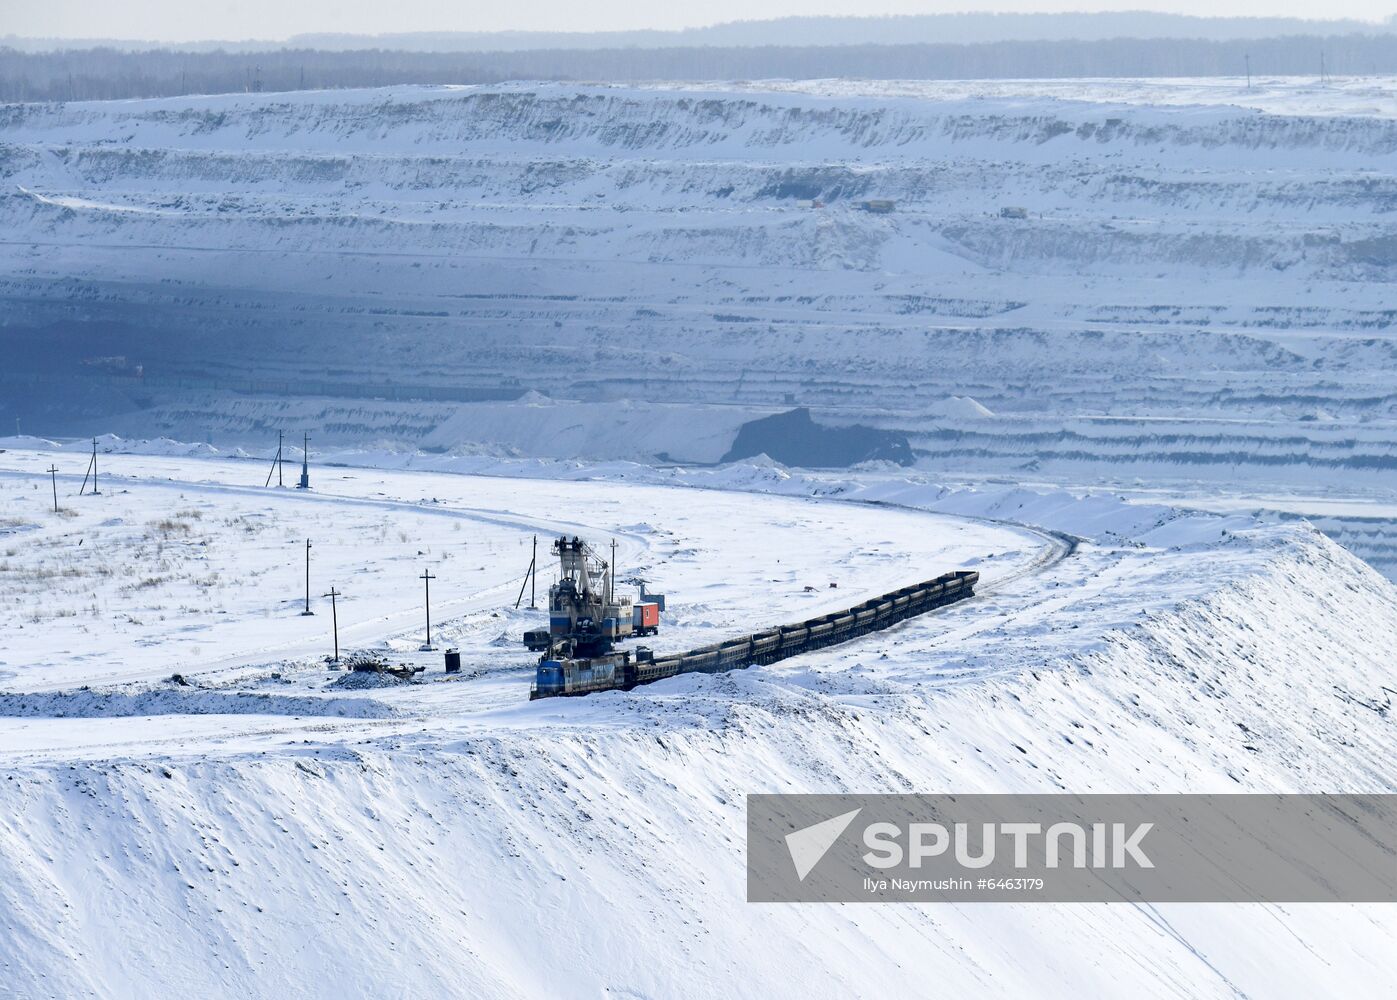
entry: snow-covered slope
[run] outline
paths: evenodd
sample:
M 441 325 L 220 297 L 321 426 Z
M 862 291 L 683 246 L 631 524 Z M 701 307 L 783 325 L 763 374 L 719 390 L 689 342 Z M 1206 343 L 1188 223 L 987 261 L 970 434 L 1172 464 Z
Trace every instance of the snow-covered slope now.
M 386 400 L 371 421 L 342 416 L 333 401 L 308 419 L 330 440 L 505 448 L 554 456 L 565 445 L 594 458 L 708 458 L 740 416 L 797 402 L 827 420 L 872 422 L 910 432 L 931 468 L 1004 474 L 1024 467 L 1058 479 L 1143 476 L 1285 484 L 1316 477 L 1351 490 L 1393 489 L 1393 235 L 1396 139 L 1388 81 L 1350 81 L 1329 89 L 1282 79 L 1251 90 L 1196 81 L 955 84 L 834 82 L 630 87 L 561 84 L 226 96 L 5 108 L 0 113 L 0 299 L 16 369 L 6 375 L 5 402 L 37 431 L 105 431 L 124 407 L 123 432 L 247 442 L 277 420 L 277 396 L 408 397 L 469 390 L 695 408 L 657 433 L 605 433 L 601 411 L 562 426 L 531 411 L 511 434 L 497 414 Z M 124 355 L 146 375 L 38 385 L 22 373 L 52 370 L 54 356 Z M 994 416 L 978 420 L 945 400 L 969 396 Z M 888 216 L 859 210 L 868 197 L 897 202 Z M 229 390 L 261 392 L 259 415 Z M 714 419 L 713 405 L 735 405 L 734 420 Z
M 728 675 L 683 677 L 629 692 L 529 704 L 516 640 L 529 621 L 469 608 L 440 626 L 480 670 L 430 682 L 357 692 L 325 687 L 329 675 L 311 657 L 292 655 L 256 671 L 216 669 L 187 688 L 145 682 L 65 696 L 18 693 L 0 705 L 17 715 L 0 728 L 0 981 L 19 995 L 343 995 L 346 982 L 367 995 L 594 996 L 921 995 L 927 988 L 967 995 L 1277 996 L 1340 992 L 1361 996 L 1391 976 L 1392 924 L 1384 906 L 751 906 L 744 901 L 744 794 L 769 791 L 1392 791 L 1397 743 L 1384 693 L 1397 652 L 1397 588 L 1312 529 L 1088 495 L 1000 486 L 951 488 L 884 471 L 810 477 L 762 464 L 693 471 L 495 461 L 493 478 L 350 468 L 302 501 L 362 517 L 363 499 L 463 523 L 567 496 L 590 532 L 619 531 L 641 547 L 627 556 L 665 584 L 680 628 L 735 627 L 755 606 L 804 599 L 771 580 L 782 538 L 813 536 L 844 579 L 873 583 L 903 567 L 879 561 L 886 541 L 965 564 L 983 547 L 981 596 L 867 641 Z M 250 463 L 118 454 L 104 460 L 135 503 L 172 492 L 188 504 L 243 506 Z M 9 567 L 53 559 L 43 540 L 61 523 L 7 536 Z M 276 715 L 220 714 L 218 700 L 244 693 L 287 699 Z M 4 468 L 29 476 L 67 453 L 22 449 L 0 455 Z M 110 663 L 85 663 L 91 681 L 143 656 L 117 647 Z M 100 544 L 105 531 L 86 507 L 69 523 Z M 27 522 L 44 523 L 43 497 L 12 497 Z M 653 529 L 646 510 L 681 523 L 683 540 Z M 445 455 L 414 458 L 446 468 L 490 460 Z M 125 694 L 159 716 L 133 716 L 109 699 Z M 411 660 L 410 645 L 390 635 L 389 646 Z M 83 504 L 127 503 L 120 493 Z

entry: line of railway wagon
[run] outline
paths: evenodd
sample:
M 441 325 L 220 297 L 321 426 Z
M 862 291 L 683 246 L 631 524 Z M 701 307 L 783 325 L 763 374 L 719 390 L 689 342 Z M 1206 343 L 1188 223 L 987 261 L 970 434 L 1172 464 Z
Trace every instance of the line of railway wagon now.
M 587 694 L 595 691 L 632 688 L 689 672 L 711 673 L 769 663 L 852 640 L 942 606 L 971 597 L 979 572 L 960 570 L 874 597 L 855 606 L 792 624 L 738 637 L 682 653 L 655 656 L 642 648 L 633 659 L 628 652 L 592 661 L 549 661 L 540 665 L 531 698 Z

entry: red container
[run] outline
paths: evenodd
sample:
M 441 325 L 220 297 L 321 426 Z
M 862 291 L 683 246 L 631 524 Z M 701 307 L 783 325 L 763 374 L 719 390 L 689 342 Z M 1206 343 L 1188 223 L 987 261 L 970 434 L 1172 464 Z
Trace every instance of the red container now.
M 638 629 L 654 629 L 658 627 L 659 609 L 657 603 L 643 602 L 633 604 L 633 628 Z

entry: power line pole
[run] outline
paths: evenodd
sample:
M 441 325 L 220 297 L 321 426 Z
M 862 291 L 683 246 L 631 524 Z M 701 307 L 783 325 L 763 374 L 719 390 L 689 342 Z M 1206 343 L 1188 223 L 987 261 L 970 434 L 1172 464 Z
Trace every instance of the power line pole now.
M 1245 57 L 1247 84 L 1247 89 L 1250 90 L 1252 86 L 1250 68 L 1250 58 L 1248 53 Z
M 272 472 L 276 472 L 278 480 L 278 487 L 284 487 L 282 475 L 283 462 L 283 433 L 280 429 L 278 432 L 278 446 L 276 454 L 273 459 L 272 467 L 269 471 L 264 487 L 269 487 Z
M 305 610 L 300 614 L 303 616 L 309 616 L 315 614 L 310 608 L 310 552 L 312 545 L 310 539 L 307 539 L 305 545 Z
M 91 496 L 100 495 L 97 485 L 97 442 L 95 436 L 92 440 L 92 451 L 89 465 L 80 489 L 79 495 L 83 495 L 86 489 L 87 483 L 90 475 L 92 485 Z
M 533 555 L 524 579 L 521 583 L 521 587 L 514 606 L 517 609 L 522 601 L 522 595 L 526 586 L 530 586 L 531 582 L 536 582 L 537 535 L 533 537 Z M 531 588 L 531 610 L 536 608 L 536 591 Z
M 424 580 L 425 596 L 426 622 L 426 639 L 422 648 L 423 650 L 428 651 L 432 650 L 430 631 L 430 580 L 437 578 L 428 570 L 424 570 L 424 572 L 419 578 Z
M 308 433 L 304 435 L 303 444 L 303 466 L 301 476 L 297 488 L 300 489 L 310 489 L 308 473 Z
M 336 600 L 337 596 L 341 596 L 333 585 L 331 589 L 326 595 L 332 600 L 332 627 L 334 639 L 334 656 L 332 662 L 337 664 L 339 661 L 338 642 L 337 627 L 337 615 Z
M 53 492 L 54 512 L 58 514 L 59 510 L 56 488 L 56 475 L 57 467 L 53 463 L 48 470 L 51 476 L 51 480 Z

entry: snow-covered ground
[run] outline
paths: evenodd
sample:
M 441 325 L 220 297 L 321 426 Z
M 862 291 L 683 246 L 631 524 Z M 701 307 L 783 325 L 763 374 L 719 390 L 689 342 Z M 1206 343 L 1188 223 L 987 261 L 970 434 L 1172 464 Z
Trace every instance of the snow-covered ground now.
M 1277 115 L 1334 116 L 1397 118 L 1397 93 L 1390 78 L 1375 77 L 1336 78 L 1322 83 L 1313 79 L 1258 76 L 1252 79 L 1222 76 L 1198 78 L 1080 78 L 1045 80 L 1014 80 L 946 81 L 932 80 L 876 81 L 844 79 L 769 81 L 733 85 L 735 89 L 758 91 L 784 91 L 831 96 L 909 96 L 928 100 L 1003 99 L 1019 100 L 1043 98 L 1092 104 L 1113 103 L 1125 106 L 1203 108 L 1220 107 L 1251 110 Z
M 516 609 L 535 534 L 540 538 L 540 596 L 556 576 L 547 546 L 558 534 L 581 534 L 605 552 L 613 539 L 622 579 L 644 580 L 651 591 L 676 595 L 655 649 L 688 649 L 752 628 L 806 618 L 953 568 L 977 567 L 987 586 L 1022 575 L 1063 547 L 1052 535 L 927 512 L 713 491 L 695 492 L 639 483 L 620 489 L 600 483 L 348 468 L 316 469 L 315 488 L 308 492 L 264 487 L 265 466 L 249 461 L 104 453 L 101 495 L 77 495 L 83 480 L 73 473 L 59 478 L 61 512 L 55 515 L 42 478 L 54 457 L 73 464 L 72 452 L 13 450 L 0 454 L 0 504 L 6 512 L 0 593 L 13 621 L 0 666 L 0 682 L 10 694 L 0 711 L 19 716 L 128 715 L 202 704 L 198 712 L 253 711 L 259 703 L 297 715 L 326 683 L 333 612 L 339 616 L 341 649 L 380 648 L 392 659 L 442 673 L 441 653 L 420 651 L 426 625 L 420 572 L 434 572 L 432 642 L 462 650 L 466 712 L 526 698 L 534 660 L 522 647 L 522 631 L 546 626 L 546 610 Z M 312 539 L 313 616 L 305 616 L 305 538 Z M 160 685 L 175 673 L 208 691 L 174 691 Z M 336 612 L 322 595 L 332 585 L 341 592 Z M 331 715 L 347 711 L 337 685 Z
M 1192 511 L 1114 493 L 955 485 L 895 469 L 800 475 L 765 464 L 689 468 L 360 453 L 357 466 L 314 467 L 311 493 L 262 488 L 265 463 L 198 454 L 208 448 L 105 441 L 102 497 L 75 497 L 82 452 L 18 438 L 0 444 L 6 618 L 0 728 L 0 981 L 18 995 L 146 995 L 174 988 L 209 996 L 342 993 L 505 996 L 922 995 L 927 989 L 973 995 L 1285 996 L 1337 992 L 1365 996 L 1392 976 L 1397 927 L 1382 906 L 755 906 L 745 903 L 744 794 L 774 791 L 1393 791 L 1396 744 L 1385 694 L 1397 656 L 1397 588 L 1306 525 Z M 531 533 L 558 529 L 562 510 L 572 530 L 618 542 L 620 562 L 669 595 L 672 611 L 656 644 L 689 642 L 855 600 L 864 592 L 963 565 L 985 575 L 978 597 L 860 642 L 729 675 L 683 677 L 634 691 L 528 703 L 528 656 L 516 640 L 535 618 L 511 608 Z M 296 615 L 305 527 L 314 524 L 316 592 L 344 573 L 344 622 L 396 658 L 430 666 L 418 683 L 347 691 L 324 666 L 328 621 Z M 421 566 L 439 572 L 440 640 L 461 646 L 468 669 L 447 680 L 435 654 L 418 653 Z M 160 607 L 214 600 L 216 642 L 179 631 L 205 610 L 125 631 L 119 616 L 128 599 Z M 30 622 L 31 599 L 13 600 L 11 578 L 50 569 L 56 601 L 80 613 Z M 119 551 L 138 579 L 163 558 L 162 581 L 131 595 L 93 569 Z M 59 464 L 62 516 L 49 511 L 49 463 Z M 248 542 L 238 521 L 255 513 L 268 525 Z M 166 538 L 150 523 L 183 518 L 191 527 Z M 197 580 L 216 570 L 219 596 L 200 596 Z
M 580 534 L 604 552 L 613 539 L 622 576 L 644 579 L 653 592 L 683 592 L 662 642 L 664 648 L 691 648 L 748 626 L 774 625 L 857 603 L 860 594 L 880 593 L 952 568 L 983 565 L 987 581 L 1016 572 L 1045 545 L 1044 538 L 918 513 L 706 492 L 697 506 L 689 493 L 641 485 L 620 492 L 593 484 L 317 467 L 312 491 L 266 488 L 264 462 L 100 455 L 101 495 L 80 497 L 83 466 L 64 452 L 59 516 L 43 480 L 52 452 L 13 451 L 0 455 L 0 509 L 4 510 L 0 598 L 13 620 L 13 637 L 0 657 L 0 677 L 10 686 L 30 690 L 214 672 L 246 663 L 329 655 L 331 608 L 323 595 L 332 585 L 345 594 L 337 603 L 345 649 L 400 632 L 414 645 L 424 640 L 422 571 L 435 573 L 433 641 L 457 644 L 466 628 L 490 651 L 475 653 L 493 669 L 530 664 L 520 644 L 524 628 L 546 627 L 546 611 L 512 613 L 536 535 L 541 539 L 539 587 L 544 592 L 555 577 L 547 546 L 560 534 Z M 310 538 L 314 620 L 305 617 L 305 542 Z M 512 657 L 491 645 L 505 635 Z

